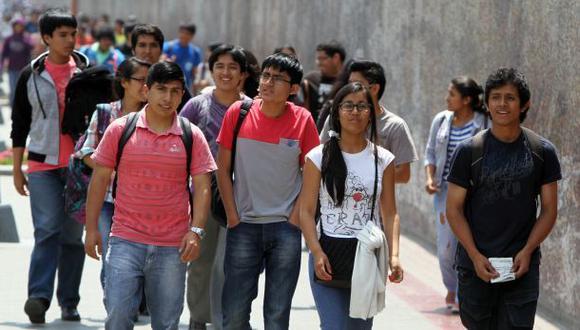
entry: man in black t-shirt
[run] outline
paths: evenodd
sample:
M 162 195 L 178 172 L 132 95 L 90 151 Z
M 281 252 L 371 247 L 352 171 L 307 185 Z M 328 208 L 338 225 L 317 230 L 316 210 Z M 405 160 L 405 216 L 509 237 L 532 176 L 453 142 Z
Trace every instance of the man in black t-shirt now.
M 448 180 L 447 216 L 451 227 L 460 242 L 457 250 L 456 263 L 459 281 L 458 293 L 460 305 L 460 314 L 463 325 L 470 329 L 532 329 L 539 292 L 540 243 L 546 238 L 554 226 L 557 215 L 557 181 L 561 179 L 560 167 L 555 148 L 550 141 L 529 131 L 523 131 L 521 125 L 529 108 L 530 92 L 524 76 L 518 70 L 501 68 L 489 76 L 485 89 L 485 99 L 492 121 L 491 129 L 483 133 L 483 145 L 477 145 L 477 138 L 470 139 L 459 145 L 454 156 Z M 508 263 L 514 261 L 511 270 L 515 276 L 515 280 L 493 283 L 500 275 L 488 258 L 507 257 Z M 474 149 L 482 147 L 483 152 L 480 165 L 474 157 Z M 536 218 L 538 193 L 540 197 L 540 213 Z
M 309 110 L 316 122 L 320 110 L 332 88 L 336 78 L 342 69 L 346 54 L 344 47 L 336 41 L 317 45 L 316 52 L 316 63 L 319 70 L 308 73 L 303 79 L 297 99 L 297 104 L 303 106 Z

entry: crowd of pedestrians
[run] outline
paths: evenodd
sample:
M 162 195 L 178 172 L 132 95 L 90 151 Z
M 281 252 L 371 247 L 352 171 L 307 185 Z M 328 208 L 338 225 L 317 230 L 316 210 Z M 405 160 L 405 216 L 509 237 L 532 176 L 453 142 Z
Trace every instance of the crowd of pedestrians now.
M 282 45 L 260 63 L 249 50 L 222 42 L 209 45 L 204 51 L 193 42 L 197 30 L 194 24 L 180 24 L 176 40 L 166 41 L 162 30 L 155 25 L 138 23 L 134 17 L 110 23 L 107 15 L 95 21 L 60 10 L 47 10 L 39 16 L 36 32 L 27 32 L 27 22 L 20 18 L 12 22 L 13 35 L 5 39 L 0 66 L 8 67 L 11 96 L 14 188 L 22 195 L 30 195 L 35 241 L 28 275 L 28 298 L 23 309 L 33 324 L 43 324 L 55 290 L 64 321 L 80 321 L 78 302 L 85 255 L 102 261 L 101 282 L 107 329 L 131 329 L 141 314 L 150 315 L 152 329 L 177 329 L 186 298 L 190 316 L 190 329 L 250 329 L 251 303 L 257 297 L 259 277 L 265 275 L 264 322 L 265 329 L 289 329 L 291 306 L 301 265 L 302 237 L 310 252 L 308 262 L 309 280 L 322 329 L 372 329 L 374 316 L 385 308 L 385 282 L 404 283 L 404 260 L 399 260 L 400 219 L 396 203 L 397 185 L 409 184 L 412 163 L 419 159 L 408 123 L 382 105 L 387 84 L 383 65 L 370 59 L 349 59 L 346 49 L 334 40 L 315 47 L 317 70 L 305 74 L 292 45 Z M 464 326 L 471 329 L 532 329 L 539 292 L 539 245 L 549 235 L 557 216 L 557 188 L 562 175 L 554 144 L 521 125 L 529 111 L 531 91 L 524 75 L 515 68 L 499 68 L 491 73 L 482 88 L 472 77 L 453 77 L 447 89 L 447 109 L 434 116 L 425 149 L 425 190 L 434 197 L 434 224 L 437 228 L 437 253 L 447 296 L 440 298 L 451 313 L 458 313 Z M 92 66 L 103 66 L 112 73 L 114 100 L 96 106 L 81 140 L 63 132 L 63 118 L 73 110 L 65 104 L 70 78 Z M 86 165 L 90 174 L 86 200 L 86 220 L 76 221 L 64 210 L 70 164 L 75 159 Z M 38 33 L 47 50 L 31 59 L 35 48 L 29 33 Z M 26 149 L 28 173 L 22 169 Z

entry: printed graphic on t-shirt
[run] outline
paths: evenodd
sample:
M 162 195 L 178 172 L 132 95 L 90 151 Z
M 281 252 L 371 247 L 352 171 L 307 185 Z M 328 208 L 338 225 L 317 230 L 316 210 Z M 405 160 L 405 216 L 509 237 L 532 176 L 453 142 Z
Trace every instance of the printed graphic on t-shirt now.
M 321 218 L 325 232 L 331 235 L 350 236 L 355 236 L 371 218 L 372 198 L 373 193 L 372 191 L 374 182 L 364 182 L 363 178 L 349 171 L 345 183 L 345 194 L 341 209 L 338 213 L 334 208 L 334 202 L 330 199 L 324 199 L 321 203 Z
M 506 201 L 513 200 L 519 197 L 524 189 L 522 186 L 524 180 L 532 175 L 534 168 L 533 158 L 531 152 L 526 148 L 520 148 L 509 152 L 488 152 L 483 160 L 482 169 L 482 174 L 483 184 L 488 188 L 482 190 L 481 200 L 484 205 L 492 205 L 499 201 Z M 493 142 L 495 149 L 499 149 Z

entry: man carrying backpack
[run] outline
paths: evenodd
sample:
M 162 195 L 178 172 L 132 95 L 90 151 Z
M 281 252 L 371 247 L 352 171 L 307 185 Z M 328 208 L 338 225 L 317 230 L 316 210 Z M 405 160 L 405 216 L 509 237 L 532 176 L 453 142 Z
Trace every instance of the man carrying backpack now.
M 111 176 L 115 170 L 117 186 L 113 182 L 114 214 L 105 266 L 107 277 L 105 284 L 105 293 L 107 317 L 105 325 L 107 329 L 127 329 L 133 327 L 133 317 L 137 314 L 143 286 L 145 291 L 153 329 L 177 329 L 183 307 L 187 262 L 194 260 L 199 256 L 200 246 L 210 202 L 210 173 L 216 169 L 209 147 L 202 132 L 183 118 L 178 118 L 176 112 L 185 88 L 183 73 L 177 64 L 169 62 L 160 62 L 150 68 L 146 80 L 148 104 L 138 113 L 117 119 L 107 129 L 92 158 L 95 163 L 87 199 L 87 216 L 85 250 L 90 257 L 97 259 L 102 250 L 101 236 L 98 230 L 98 219 Z M 189 175 L 192 179 L 195 195 L 192 202 L 188 202 L 189 188 Z
M 500 68 L 489 76 L 485 88 L 485 102 L 492 120 L 491 128 L 460 144 L 457 148 L 448 178 L 449 186 L 447 205 L 447 216 L 451 227 L 460 242 L 456 257 L 459 285 L 458 292 L 461 319 L 464 326 L 470 329 L 533 329 L 539 289 L 540 243 L 549 235 L 555 223 L 557 215 L 557 181 L 561 179 L 560 165 L 553 144 L 548 140 L 521 126 L 530 106 L 530 91 L 524 76 L 515 69 Z M 536 216 L 539 194 L 540 214 Z
M 302 182 L 301 168 L 304 163 L 304 157 L 311 149 L 320 144 L 313 118 L 307 110 L 287 101 L 288 97 L 298 91 L 303 72 L 298 60 L 285 54 L 278 53 L 269 56 L 263 61 L 259 87 L 261 99 L 253 103 L 239 127 L 238 120 L 243 113 L 242 102 L 235 102 L 225 114 L 218 138 L 218 168 L 217 179 L 227 218 L 226 248 L 224 266 L 225 280 L 222 297 L 223 329 L 250 329 L 251 302 L 256 298 L 260 271 L 265 268 L 264 329 L 288 329 L 291 305 L 300 270 L 301 236 L 298 221 L 299 202 L 297 201 Z M 232 181 L 232 169 L 236 180 Z
M 80 317 L 76 308 L 80 300 L 79 289 L 84 261 L 82 238 L 82 225 L 72 219 L 64 212 L 64 199 L 63 194 L 69 158 L 73 151 L 74 145 L 71 135 L 61 133 L 62 121 L 65 114 L 65 90 L 72 76 L 88 65 L 88 59 L 80 53 L 74 51 L 77 22 L 72 14 L 56 10 L 49 10 L 40 17 L 39 24 L 42 40 L 48 47 L 48 51 L 32 61 L 22 72 L 17 82 L 12 117 L 12 136 L 14 157 L 13 172 L 14 185 L 18 193 L 24 196 L 30 194 L 31 213 L 33 221 L 35 241 L 30 263 L 28 282 L 28 297 L 24 309 L 32 323 L 45 323 L 45 314 L 50 305 L 54 290 L 54 281 L 58 270 L 57 298 L 62 310 L 62 320 L 79 321 Z M 28 178 L 23 174 L 22 165 L 25 146 L 28 136 Z

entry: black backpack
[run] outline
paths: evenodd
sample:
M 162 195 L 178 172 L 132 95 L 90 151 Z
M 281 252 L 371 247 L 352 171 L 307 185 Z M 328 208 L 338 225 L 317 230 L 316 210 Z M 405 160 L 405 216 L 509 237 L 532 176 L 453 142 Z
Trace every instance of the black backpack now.
M 71 78 L 66 88 L 65 95 L 65 110 L 62 125 L 62 133 L 71 135 L 75 142 L 87 129 L 91 118 L 97 104 L 104 103 L 109 103 L 114 101 L 113 85 L 113 77 L 109 70 L 104 66 L 96 66 L 87 68 L 76 74 Z
M 185 147 L 186 155 L 186 171 L 187 175 L 185 184 L 189 199 L 190 216 L 193 215 L 193 196 L 190 187 L 189 188 L 191 174 L 190 170 L 192 158 L 192 151 L 193 143 L 191 126 L 189 121 L 185 117 L 178 116 L 179 123 L 183 133 L 181 136 L 182 141 Z M 140 112 L 134 112 L 127 115 L 127 120 L 118 143 L 118 148 L 116 156 L 115 171 L 115 175 L 112 188 L 112 196 L 114 200 L 116 197 L 117 181 L 118 177 L 117 173 L 123 150 L 130 137 L 134 133 L 139 115 Z
M 482 162 L 484 155 L 484 145 L 487 134 L 489 134 L 489 129 L 485 129 L 474 135 L 472 142 L 471 159 L 471 173 L 470 186 L 468 190 L 468 195 L 471 195 L 481 183 Z M 543 149 L 540 136 L 528 128 L 521 127 L 522 133 L 529 144 L 532 154 L 534 166 L 534 184 L 536 191 L 536 196 L 540 193 L 544 162 Z

